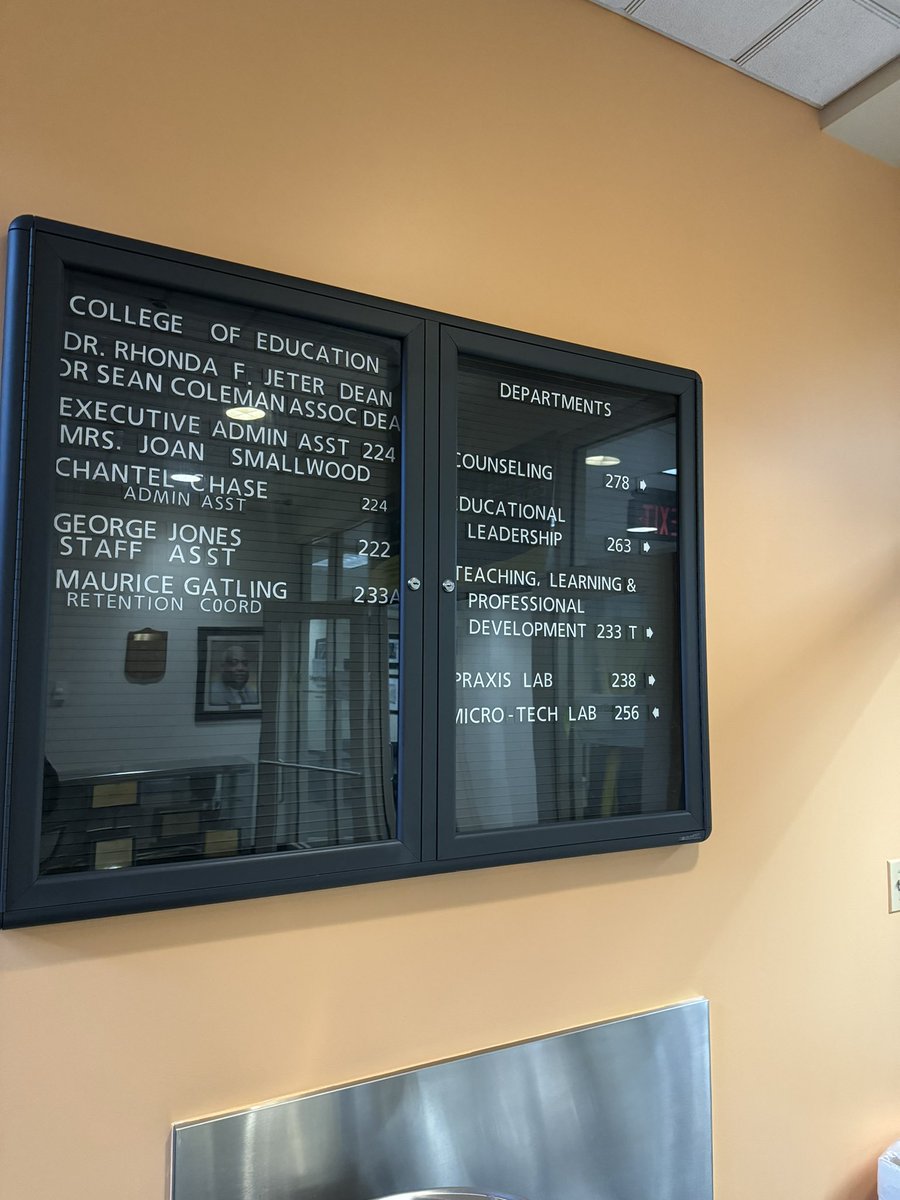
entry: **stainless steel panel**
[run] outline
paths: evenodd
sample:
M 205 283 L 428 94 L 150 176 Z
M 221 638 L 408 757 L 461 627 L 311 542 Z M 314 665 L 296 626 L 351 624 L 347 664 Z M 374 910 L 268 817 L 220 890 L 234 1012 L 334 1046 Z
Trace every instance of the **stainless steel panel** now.
M 173 1153 L 173 1200 L 369 1200 L 432 1189 L 519 1197 L 532 1200 L 712 1200 L 708 1002 L 696 1001 L 334 1090 L 175 1127 Z

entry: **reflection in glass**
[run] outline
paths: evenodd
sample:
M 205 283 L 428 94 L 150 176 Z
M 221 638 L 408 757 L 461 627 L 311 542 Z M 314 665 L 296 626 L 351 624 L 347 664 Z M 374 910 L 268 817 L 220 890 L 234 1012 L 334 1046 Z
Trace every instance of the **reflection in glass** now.
M 400 344 L 389 339 L 202 298 L 72 273 L 67 295 L 101 298 L 92 315 L 83 300 L 62 314 L 69 337 L 97 339 L 77 382 L 60 381 L 54 551 L 46 714 L 41 871 L 50 874 L 362 845 L 396 837 L 400 650 Z M 125 307 L 171 314 L 171 327 L 126 327 L 108 318 Z M 212 338 L 214 324 L 241 332 L 235 342 Z M 260 419 L 236 420 L 244 406 Z
M 657 813 L 683 808 L 680 730 L 677 521 L 677 480 L 664 472 L 677 459 L 675 402 L 671 397 L 606 386 L 585 379 L 543 374 L 538 378 L 516 366 L 463 357 L 459 370 L 458 433 L 458 550 L 456 764 L 456 828 L 462 833 Z

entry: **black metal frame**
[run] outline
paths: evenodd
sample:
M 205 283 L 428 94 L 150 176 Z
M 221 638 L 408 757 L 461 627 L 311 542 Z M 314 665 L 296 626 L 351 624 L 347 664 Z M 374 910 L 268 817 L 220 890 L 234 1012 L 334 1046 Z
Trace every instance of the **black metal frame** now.
M 0 395 L 0 669 L 9 684 L 0 697 L 0 725 L 5 733 L 0 835 L 0 924 L 13 926 L 258 896 L 512 862 L 702 840 L 710 832 L 704 633 L 700 448 L 700 380 L 696 373 L 494 327 L 260 270 L 32 217 L 21 217 L 10 226 L 3 371 Z M 50 580 L 52 444 L 24 433 L 56 415 L 48 406 L 56 380 L 55 333 L 64 267 L 173 288 L 400 339 L 404 346 L 401 582 L 417 575 L 424 583 L 418 592 L 405 589 L 401 606 L 402 672 L 399 838 L 395 841 L 343 848 L 46 877 L 38 875 Z M 678 396 L 682 689 L 686 789 L 684 812 L 481 835 L 457 837 L 453 828 L 453 672 L 455 596 L 441 590 L 440 580 L 455 577 L 456 514 L 455 405 L 451 383 L 459 350 L 656 390 Z

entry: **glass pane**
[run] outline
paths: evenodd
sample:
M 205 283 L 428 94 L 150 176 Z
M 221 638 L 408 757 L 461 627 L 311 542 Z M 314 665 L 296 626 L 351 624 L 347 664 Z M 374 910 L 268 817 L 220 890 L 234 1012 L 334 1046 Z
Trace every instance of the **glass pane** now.
M 372 843 L 396 837 L 399 649 L 400 342 L 190 294 L 71 273 L 60 306 L 60 378 L 57 398 L 53 581 L 48 668 L 41 871 L 59 873 Z
M 463 357 L 458 364 L 458 568 L 456 660 L 456 828 L 464 833 L 663 812 L 683 808 L 679 647 L 675 400 L 671 397 L 603 386 L 589 380 Z

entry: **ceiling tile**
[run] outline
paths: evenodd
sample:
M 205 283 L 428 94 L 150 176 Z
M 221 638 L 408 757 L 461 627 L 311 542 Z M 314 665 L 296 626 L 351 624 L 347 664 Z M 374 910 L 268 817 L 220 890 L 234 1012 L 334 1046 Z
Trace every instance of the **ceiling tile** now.
M 741 67 L 762 80 L 816 105 L 825 104 L 900 54 L 900 22 L 884 5 L 873 0 L 820 0 L 801 7 L 799 17 L 738 61 Z
M 643 0 L 640 4 L 634 3 L 615 6 L 642 23 L 708 54 L 727 60 L 735 57 L 750 47 L 791 14 L 797 7 L 799 0 Z

